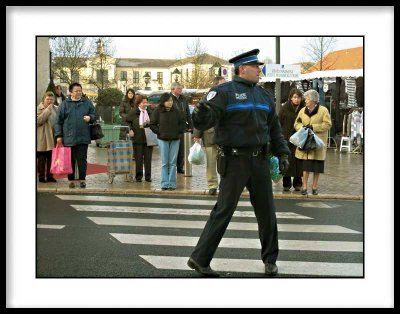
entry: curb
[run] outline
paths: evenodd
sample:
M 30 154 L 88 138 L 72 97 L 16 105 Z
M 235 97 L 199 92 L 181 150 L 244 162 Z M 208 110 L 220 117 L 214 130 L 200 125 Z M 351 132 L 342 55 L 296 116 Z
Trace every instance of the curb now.
M 176 195 L 203 196 L 216 197 L 208 194 L 208 190 L 184 190 L 164 191 L 160 189 L 150 189 L 150 190 L 118 188 L 69 188 L 45 188 L 41 187 L 36 189 L 37 193 L 52 193 L 75 194 L 88 194 L 103 193 L 119 195 L 134 195 L 143 194 Z M 333 194 L 304 195 L 287 192 L 274 192 L 274 199 L 328 199 L 351 200 L 363 200 L 363 195 L 355 195 Z M 249 198 L 249 192 L 243 192 L 241 197 Z

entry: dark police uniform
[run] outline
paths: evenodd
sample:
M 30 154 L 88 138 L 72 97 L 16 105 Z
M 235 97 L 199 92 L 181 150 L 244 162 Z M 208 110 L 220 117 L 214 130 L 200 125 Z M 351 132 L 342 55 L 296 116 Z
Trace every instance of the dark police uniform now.
M 265 157 L 268 151 L 277 156 L 289 155 L 290 151 L 282 135 L 280 123 L 275 110 L 275 105 L 271 94 L 254 83 L 246 80 L 239 76 L 235 76 L 233 80 L 219 85 L 211 89 L 207 95 L 205 101 L 193 112 L 192 117 L 195 128 L 205 130 L 215 126 L 215 142 L 220 146 L 220 152 L 218 158 L 218 165 L 221 176 L 218 199 L 188 263 L 193 260 L 203 268 L 208 267 L 236 208 L 243 189 L 247 187 L 257 220 L 260 238 L 262 246 L 261 257 L 264 263 L 275 264 L 278 254 L 278 238 L 277 225 L 269 167 L 269 159 Z M 257 60 L 258 48 L 228 60 L 236 66 L 250 64 L 262 64 Z

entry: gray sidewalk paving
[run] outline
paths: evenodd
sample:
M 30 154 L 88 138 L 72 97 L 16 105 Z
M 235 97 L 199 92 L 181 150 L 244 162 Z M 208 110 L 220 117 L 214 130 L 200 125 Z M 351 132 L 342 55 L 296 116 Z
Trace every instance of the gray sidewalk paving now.
M 162 191 L 160 187 L 160 163 L 159 148 L 155 147 L 153 151 L 152 168 L 152 182 L 127 182 L 124 174 L 116 175 L 112 183 L 109 183 L 109 177 L 107 172 L 98 174 L 92 174 L 87 176 L 86 180 L 87 185 L 86 189 L 76 188 L 70 189 L 66 178 L 59 179 L 56 183 L 39 183 L 37 180 L 37 192 L 87 193 L 143 194 L 149 193 L 158 194 L 208 195 L 205 165 L 196 166 L 192 165 L 192 177 L 187 177 L 182 174 L 177 174 L 177 189 L 174 191 Z M 310 194 L 306 196 L 301 195 L 300 192 L 292 190 L 288 192 L 283 192 L 282 181 L 273 184 L 273 190 L 275 198 L 288 198 L 339 199 L 362 200 L 363 196 L 364 178 L 363 155 L 343 152 L 341 153 L 337 150 L 329 148 L 327 151 L 327 157 L 325 161 L 325 173 L 320 176 L 318 189 L 320 194 L 315 196 Z M 102 165 L 107 165 L 107 149 L 98 147 L 97 148 L 93 141 L 88 150 L 88 163 Z M 135 165 L 133 160 L 132 165 L 132 171 L 135 172 Z M 312 176 L 309 177 L 309 187 L 311 187 Z M 248 196 L 248 192 L 244 191 L 243 196 Z

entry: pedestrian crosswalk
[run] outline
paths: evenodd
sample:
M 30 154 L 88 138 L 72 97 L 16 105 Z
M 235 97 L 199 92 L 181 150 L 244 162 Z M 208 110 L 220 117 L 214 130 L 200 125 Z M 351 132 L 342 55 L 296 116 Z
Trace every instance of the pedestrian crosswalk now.
M 168 270 L 191 271 L 186 264 L 189 257 L 185 248 L 195 246 L 201 231 L 204 227 L 211 209 L 215 204 L 215 200 L 201 199 L 121 196 L 71 195 L 56 195 L 62 200 L 66 201 L 76 210 L 85 214 L 90 221 L 99 226 L 106 226 L 113 229 L 109 233 L 112 238 L 126 246 L 167 247 L 174 248 L 171 255 L 149 255 L 147 251 L 138 255 L 158 270 Z M 277 263 L 280 275 L 301 276 L 318 276 L 363 277 L 364 267 L 359 255 L 363 253 L 362 232 L 338 225 L 317 224 L 311 216 L 286 209 L 277 210 L 280 254 Z M 258 227 L 250 201 L 240 201 L 236 211 L 219 246 L 220 254 L 213 259 L 211 265 L 216 271 L 234 273 L 250 273 L 258 274 L 264 272 L 264 265 L 260 259 L 252 258 L 248 255 L 244 258 L 238 258 L 242 249 L 255 251 L 259 257 L 261 245 L 258 236 Z M 332 255 L 347 256 L 343 261 L 336 258 L 330 259 Z M 234 258 L 229 254 L 222 256 L 226 252 L 236 252 Z M 311 258 L 304 258 L 308 252 Z M 115 227 L 121 228 L 115 233 Z

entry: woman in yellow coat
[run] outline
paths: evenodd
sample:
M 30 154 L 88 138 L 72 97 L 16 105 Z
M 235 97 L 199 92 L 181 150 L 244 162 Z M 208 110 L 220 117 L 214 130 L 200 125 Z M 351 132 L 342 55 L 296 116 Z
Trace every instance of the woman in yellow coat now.
M 294 124 L 296 131 L 305 126 L 313 130 L 316 135 L 324 141 L 324 146 L 319 149 L 308 151 L 303 151 L 298 148 L 296 150 L 295 157 L 303 160 L 303 184 L 301 193 L 307 196 L 307 187 L 309 172 L 313 172 L 312 191 L 313 196 L 318 194 L 318 182 L 320 174 L 324 172 L 324 161 L 326 157 L 326 153 L 328 136 L 328 131 L 331 127 L 332 124 L 330 115 L 326 107 L 321 106 L 318 104 L 319 94 L 316 90 L 309 90 L 304 93 L 305 104 L 306 106 L 300 110 Z

